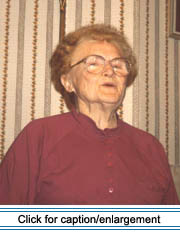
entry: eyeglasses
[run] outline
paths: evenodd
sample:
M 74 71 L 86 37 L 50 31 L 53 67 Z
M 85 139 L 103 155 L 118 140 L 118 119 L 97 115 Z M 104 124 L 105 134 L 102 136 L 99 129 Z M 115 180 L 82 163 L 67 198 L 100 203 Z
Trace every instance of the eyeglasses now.
M 99 55 L 91 55 L 89 56 L 84 58 L 78 62 L 70 66 L 72 67 L 69 68 L 72 68 L 79 64 L 83 62 L 85 65 L 86 69 L 89 73 L 96 74 L 103 72 L 106 64 L 108 63 L 110 64 L 112 68 L 114 73 L 118 76 L 125 76 L 129 74 L 131 66 L 127 59 L 118 57 L 113 59 L 109 61 L 105 60 L 105 58 Z

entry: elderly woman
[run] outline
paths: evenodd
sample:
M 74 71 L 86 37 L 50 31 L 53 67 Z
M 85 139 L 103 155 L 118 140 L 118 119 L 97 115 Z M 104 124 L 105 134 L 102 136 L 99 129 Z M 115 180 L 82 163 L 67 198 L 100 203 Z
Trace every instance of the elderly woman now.
M 127 86 L 131 85 L 136 75 L 136 61 L 131 48 L 124 36 L 113 27 L 102 25 L 84 26 L 74 32 L 67 34 L 62 43 L 58 45 L 51 59 L 52 79 L 56 89 L 63 95 L 70 112 L 33 121 L 26 126 L 10 148 L 0 168 L 0 204 L 87 204 L 112 204 L 147 204 L 179 204 L 166 156 L 160 143 L 152 136 L 125 123 L 119 119 L 116 113 L 123 100 Z

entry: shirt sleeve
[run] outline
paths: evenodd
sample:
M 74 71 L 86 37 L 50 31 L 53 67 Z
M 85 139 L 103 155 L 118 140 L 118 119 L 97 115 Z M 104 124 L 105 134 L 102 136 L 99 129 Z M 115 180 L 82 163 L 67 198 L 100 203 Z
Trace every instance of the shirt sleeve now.
M 172 176 L 169 165 L 168 166 L 167 174 L 169 175 L 169 181 L 167 189 L 164 195 L 164 197 L 162 203 L 164 205 L 180 205 L 180 203 L 176 190 L 174 182 Z
M 164 198 L 162 204 L 165 205 L 180 205 L 180 204 L 176 191 L 173 180 L 172 179 L 171 177 L 169 183 L 168 188 L 164 196 Z
M 157 174 L 159 175 L 161 174 L 158 179 L 160 182 L 160 184 L 166 184 L 166 190 L 164 191 L 164 195 L 162 200 L 161 205 L 180 205 L 180 203 L 178 197 L 173 179 L 170 168 L 167 155 L 166 154 L 162 145 L 154 138 L 154 144 L 153 151 L 154 155 L 157 155 L 157 161 L 154 162 L 159 171 Z
M 173 178 L 171 172 L 170 167 L 167 159 L 167 168 L 168 182 L 167 190 L 165 191 L 163 200 L 162 201 L 162 205 L 180 205 L 180 203 L 176 190 Z M 167 158 L 166 155 L 164 156 Z
M 21 132 L 12 145 L 5 156 L 0 166 L 0 204 L 18 204 L 16 205 L 25 204 L 33 204 L 36 194 L 37 190 L 37 186 L 36 186 L 39 174 L 39 168 L 41 157 L 41 151 L 43 142 L 36 130 L 30 124 L 25 127 L 23 131 Z

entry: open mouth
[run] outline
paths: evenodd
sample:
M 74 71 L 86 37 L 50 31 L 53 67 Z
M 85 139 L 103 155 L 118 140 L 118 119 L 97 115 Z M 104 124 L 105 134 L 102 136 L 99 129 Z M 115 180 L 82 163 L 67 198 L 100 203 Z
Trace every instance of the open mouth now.
M 107 87 L 111 87 L 115 88 L 116 87 L 115 84 L 111 83 L 112 82 L 109 82 L 102 84 L 102 86 Z

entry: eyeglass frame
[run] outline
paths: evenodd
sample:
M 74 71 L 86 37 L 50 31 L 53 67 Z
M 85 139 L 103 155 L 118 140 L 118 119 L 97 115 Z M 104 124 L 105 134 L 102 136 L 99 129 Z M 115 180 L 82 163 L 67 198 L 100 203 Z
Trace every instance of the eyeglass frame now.
M 88 56 L 82 59 L 76 63 L 70 66 L 70 70 L 71 69 L 77 65 L 78 65 L 83 62 L 84 62 L 86 66 L 88 64 L 86 63 L 85 63 L 88 58 L 92 56 L 95 56 L 101 58 L 103 60 L 104 60 L 104 68 L 107 62 L 111 65 L 111 66 L 114 73 L 115 74 L 118 76 L 118 75 L 115 71 L 113 66 L 112 66 L 111 62 L 116 59 L 120 59 L 124 60 L 127 66 L 127 76 L 130 72 L 131 64 L 127 59 L 128 58 L 122 57 L 116 57 L 110 60 L 106 60 L 103 56 L 94 54 L 90 55 L 88 55 Z M 98 72 L 98 73 L 94 73 L 95 74 L 97 74 L 101 72 L 105 70 L 104 69 L 103 67 L 102 71 Z M 90 72 L 87 70 L 90 74 L 91 72 Z M 93 71 L 92 73 L 93 74 Z

